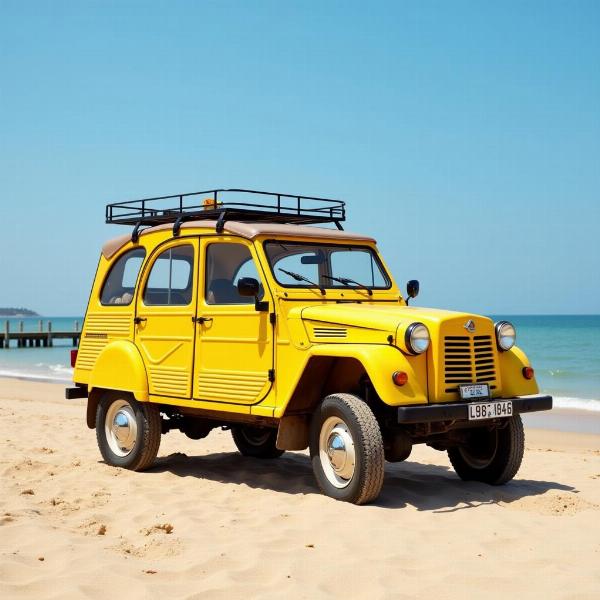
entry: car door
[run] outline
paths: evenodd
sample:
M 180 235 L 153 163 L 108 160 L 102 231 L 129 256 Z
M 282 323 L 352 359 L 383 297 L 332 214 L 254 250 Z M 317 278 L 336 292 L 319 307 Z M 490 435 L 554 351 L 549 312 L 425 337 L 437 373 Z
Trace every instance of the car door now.
M 184 238 L 162 246 L 150 260 L 141 280 L 136 301 L 135 342 L 143 357 L 148 376 L 150 394 L 179 398 L 191 398 L 195 332 L 194 318 L 196 313 L 198 278 L 198 238 Z
M 201 259 L 203 275 L 198 302 L 197 337 L 195 353 L 195 371 L 193 389 L 194 399 L 224 403 L 250 405 L 260 402 L 270 390 L 273 365 L 273 330 L 269 310 L 273 310 L 272 299 L 262 280 L 252 244 L 239 238 L 222 237 L 201 239 Z M 263 310 L 256 310 L 254 298 L 241 296 L 237 290 L 237 281 L 242 277 L 253 277 L 260 282 L 260 298 L 263 302 Z

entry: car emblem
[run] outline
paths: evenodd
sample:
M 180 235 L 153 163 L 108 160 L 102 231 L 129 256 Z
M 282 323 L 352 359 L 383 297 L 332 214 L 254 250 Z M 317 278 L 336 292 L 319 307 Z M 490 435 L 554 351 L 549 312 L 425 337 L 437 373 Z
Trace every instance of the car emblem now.
M 468 332 L 473 333 L 475 330 L 475 324 L 472 319 L 471 321 L 470 319 L 465 323 L 464 327 Z

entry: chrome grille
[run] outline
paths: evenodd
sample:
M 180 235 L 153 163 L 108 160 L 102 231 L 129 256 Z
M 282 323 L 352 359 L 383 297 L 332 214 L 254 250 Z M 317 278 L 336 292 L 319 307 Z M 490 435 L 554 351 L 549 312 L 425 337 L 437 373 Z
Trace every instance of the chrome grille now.
M 492 336 L 486 335 L 473 337 L 475 370 L 477 382 L 490 382 L 496 379 L 494 360 L 494 349 Z
M 495 389 L 496 371 L 493 341 L 491 335 L 482 335 L 478 336 L 445 336 L 444 341 L 444 379 L 447 393 L 457 391 L 459 384 L 476 383 L 489 383 L 491 389 Z

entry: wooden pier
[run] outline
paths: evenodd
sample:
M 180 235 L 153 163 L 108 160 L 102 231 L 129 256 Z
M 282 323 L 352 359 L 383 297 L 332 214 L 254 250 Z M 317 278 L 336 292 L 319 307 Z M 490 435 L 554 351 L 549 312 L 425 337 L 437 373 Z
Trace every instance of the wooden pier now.
M 17 332 L 10 329 L 10 323 L 7 319 L 4 324 L 4 328 L 0 334 L 0 349 L 9 349 L 11 340 L 16 340 L 16 346 L 20 348 L 25 347 L 52 347 L 54 340 L 61 339 L 70 339 L 74 347 L 78 346 L 81 334 L 79 324 L 79 322 L 75 322 L 74 330 L 70 331 L 53 331 L 52 322 L 48 321 L 45 330 L 43 320 L 39 321 L 38 331 L 24 331 L 24 324 L 21 320 Z

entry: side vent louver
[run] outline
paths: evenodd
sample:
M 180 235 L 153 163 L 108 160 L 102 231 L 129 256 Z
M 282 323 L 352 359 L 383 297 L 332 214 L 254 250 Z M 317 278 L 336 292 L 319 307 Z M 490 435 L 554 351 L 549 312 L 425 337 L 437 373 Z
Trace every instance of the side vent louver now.
M 321 327 L 314 327 L 313 332 L 315 338 L 347 338 L 347 328 Z

